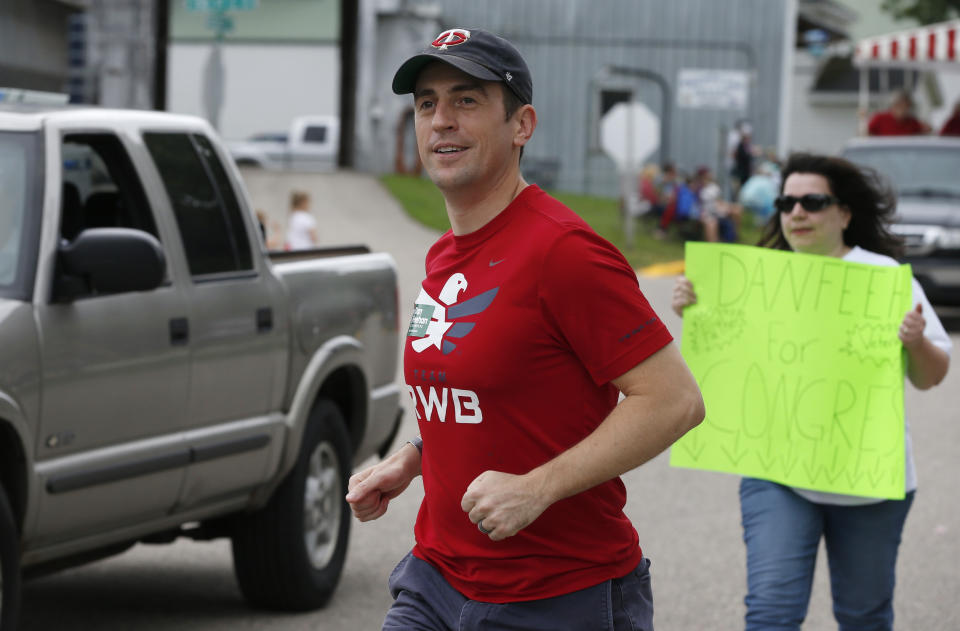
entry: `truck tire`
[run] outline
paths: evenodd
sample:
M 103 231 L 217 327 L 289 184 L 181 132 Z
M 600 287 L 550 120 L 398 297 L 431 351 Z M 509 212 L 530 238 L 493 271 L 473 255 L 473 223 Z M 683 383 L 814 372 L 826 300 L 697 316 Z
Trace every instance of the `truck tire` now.
M 314 405 L 306 427 L 296 464 L 275 492 L 265 507 L 238 520 L 232 539 L 235 574 L 244 597 L 253 606 L 282 611 L 308 611 L 324 606 L 337 586 L 345 560 L 351 517 L 345 498 L 352 460 L 350 442 L 341 413 L 333 403 L 321 399 Z
M 20 605 L 20 592 L 21 580 L 19 568 L 19 550 L 17 530 L 5 491 L 0 486 L 0 631 L 12 631 L 16 628 Z

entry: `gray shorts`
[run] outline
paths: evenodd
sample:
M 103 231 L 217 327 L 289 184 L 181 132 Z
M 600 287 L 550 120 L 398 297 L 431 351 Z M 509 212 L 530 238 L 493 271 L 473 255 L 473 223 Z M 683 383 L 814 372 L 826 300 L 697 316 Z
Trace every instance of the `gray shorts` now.
M 584 589 L 559 596 L 540 600 L 498 604 L 469 600 L 448 584 L 435 567 L 411 554 L 404 557 L 390 576 L 389 587 L 395 600 L 384 621 L 383 631 L 652 631 L 653 607 L 648 558 L 644 558 L 635 569 L 625 576 Z

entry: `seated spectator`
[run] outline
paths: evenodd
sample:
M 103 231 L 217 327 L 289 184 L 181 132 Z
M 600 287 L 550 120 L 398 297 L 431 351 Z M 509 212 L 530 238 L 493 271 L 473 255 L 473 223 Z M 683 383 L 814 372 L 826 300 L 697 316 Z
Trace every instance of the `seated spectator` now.
M 654 238 L 661 239 L 666 237 L 667 229 L 672 221 L 676 210 L 676 190 L 678 183 L 676 167 L 671 163 L 665 163 L 662 168 L 660 176 L 656 182 L 656 197 L 657 201 L 653 206 L 652 210 L 659 218 L 658 226 L 654 234 Z
M 775 184 L 775 188 L 779 191 L 781 184 L 781 164 L 775 148 L 769 146 L 766 150 L 763 158 L 760 163 L 760 168 L 765 170 L 765 172 L 772 180 Z
M 951 116 L 943 126 L 940 132 L 940 136 L 960 136 L 960 100 L 955 105 Z
M 696 185 L 696 179 L 682 176 L 678 177 L 671 201 L 661 219 L 660 226 L 654 237 L 659 239 L 666 238 L 667 230 L 674 226 L 672 233 L 682 241 L 701 239 L 699 190 Z
M 736 242 L 738 233 L 740 213 L 738 206 L 722 199 L 721 189 L 714 179 L 711 170 L 705 166 L 701 166 L 697 170 L 693 185 L 698 195 L 699 219 L 703 227 L 704 240 L 711 242 Z
M 674 217 L 674 221 L 683 222 L 690 220 L 698 220 L 700 216 L 700 211 L 699 190 L 694 179 L 689 179 L 684 178 L 678 183 L 676 195 L 676 201 Z
M 913 113 L 914 104 L 909 92 L 901 90 L 895 94 L 888 110 L 877 112 L 869 121 L 867 130 L 869 135 L 874 136 L 909 135 L 925 134 L 930 132 L 930 126 L 916 118 Z
M 652 209 L 660 203 L 657 181 L 660 175 L 660 168 L 655 164 L 647 164 L 641 171 L 639 182 L 639 194 L 641 199 L 646 201 L 650 204 Z
M 779 185 L 769 164 L 762 163 L 755 174 L 750 177 L 740 190 L 738 197 L 739 204 L 755 216 L 757 225 L 763 224 L 774 212 L 773 203 L 778 194 Z

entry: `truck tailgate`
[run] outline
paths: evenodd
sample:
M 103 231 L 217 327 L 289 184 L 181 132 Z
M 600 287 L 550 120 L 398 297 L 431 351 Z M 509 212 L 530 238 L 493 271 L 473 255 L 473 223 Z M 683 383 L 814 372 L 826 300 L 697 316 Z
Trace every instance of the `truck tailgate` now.
M 363 245 L 345 245 L 339 246 L 294 250 L 272 250 L 267 252 L 269 259 L 275 263 L 279 263 L 321 258 L 325 258 L 350 255 L 367 254 L 371 252 L 370 247 Z

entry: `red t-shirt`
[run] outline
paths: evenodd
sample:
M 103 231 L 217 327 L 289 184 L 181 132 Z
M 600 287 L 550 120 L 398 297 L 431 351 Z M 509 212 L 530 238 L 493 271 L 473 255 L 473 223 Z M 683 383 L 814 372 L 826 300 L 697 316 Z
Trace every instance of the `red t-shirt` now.
M 869 134 L 878 136 L 887 135 L 917 135 L 925 133 L 922 124 L 915 118 L 911 116 L 907 116 L 901 119 L 897 119 L 893 114 L 887 111 L 876 112 L 869 122 L 868 127 Z
M 639 190 L 641 198 L 646 200 L 652 204 L 655 205 L 660 203 L 660 196 L 656 186 L 656 184 L 652 178 L 641 178 Z
M 940 132 L 940 135 L 945 136 L 960 136 L 960 114 L 955 114 L 945 123 Z
M 474 478 L 487 469 L 523 475 L 581 441 L 603 421 L 617 403 L 618 391 L 610 382 L 673 340 L 638 288 L 637 277 L 621 254 L 569 209 L 532 184 L 500 214 L 477 232 L 458 237 L 448 232 L 433 245 L 426 258 L 426 274 L 406 339 L 404 371 L 407 392 L 414 400 L 423 443 L 422 471 L 425 495 L 417 520 L 415 555 L 435 566 L 452 586 L 471 600 L 507 602 L 546 598 L 578 590 L 630 572 L 642 558 L 635 529 L 623 513 L 626 490 L 619 477 L 551 506 L 533 523 L 505 541 L 495 542 L 478 531 L 461 507 L 461 498 Z

